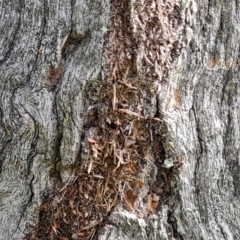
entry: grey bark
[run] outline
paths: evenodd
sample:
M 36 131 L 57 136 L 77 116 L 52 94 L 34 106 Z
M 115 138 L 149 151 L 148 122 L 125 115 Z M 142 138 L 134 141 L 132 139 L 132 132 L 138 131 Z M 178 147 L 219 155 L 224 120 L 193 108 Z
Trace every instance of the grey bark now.
M 1 214 L 0 221 L 0 239 L 22 239 L 26 224 L 36 223 L 38 212 L 34 209 L 40 205 L 42 193 L 51 185 L 49 179 L 50 171 L 60 154 L 63 167 L 74 161 L 79 151 L 80 139 L 80 132 L 83 120 L 83 107 L 82 88 L 87 80 L 96 77 L 101 67 L 101 53 L 103 45 L 103 38 L 104 32 L 100 29 L 107 24 L 109 13 L 109 3 L 104 1 L 37 1 L 1 1 L 1 114 L 1 153 L 0 210 Z M 64 52 L 64 44 L 71 33 L 71 42 L 68 51 Z M 62 173 L 63 177 L 69 176 Z M 64 68 L 59 73 L 60 68 Z
M 0 239 L 22 239 L 27 231 L 27 225 L 37 225 L 39 218 L 37 208 L 42 204 L 44 192 L 54 187 L 54 178 L 51 171 L 58 166 L 62 182 L 67 183 L 75 174 L 67 167 L 85 156 L 83 152 L 84 141 L 81 137 L 87 111 L 93 101 L 94 96 L 84 94 L 87 84 L 98 79 L 100 75 L 108 77 L 106 56 L 103 54 L 107 40 L 106 38 L 111 19 L 112 2 L 100 0 L 44 1 L 1 1 L 0 74 L 1 78 L 0 123 Z M 240 105 L 239 58 L 240 10 L 238 1 L 182 0 L 181 5 L 182 24 L 171 36 L 175 43 L 178 38 L 181 49 L 174 62 L 170 64 L 160 57 L 165 68 L 155 69 L 154 82 L 158 87 L 158 91 L 142 100 L 150 117 L 156 116 L 166 124 L 168 133 L 164 144 L 167 160 L 164 164 L 169 164 L 180 158 L 183 163 L 179 173 L 174 175 L 171 184 L 171 198 L 159 211 L 144 218 L 126 208 L 119 202 L 109 217 L 111 224 L 107 223 L 99 231 L 99 239 L 240 239 L 240 210 L 239 197 L 240 193 L 239 124 Z M 136 57 L 138 77 L 144 77 L 146 73 L 141 62 L 147 50 L 146 44 L 139 42 Z M 133 26 L 137 25 L 134 9 L 137 9 L 135 1 L 122 1 L 129 2 L 130 21 Z M 157 166 L 153 166 L 151 174 L 147 176 L 149 182 L 156 180 Z M 156 0 L 156 5 L 171 8 L 171 1 Z M 139 191 L 139 197 L 146 198 L 149 186 Z M 147 210 L 142 206 L 144 199 L 137 202 L 144 214 Z M 134 36 L 142 41 L 138 34 L 139 29 L 134 29 Z M 166 50 L 169 43 L 164 39 L 163 45 Z M 142 0 L 138 3 L 143 5 L 148 2 Z M 164 51 L 168 60 L 169 52 Z M 153 15 L 156 13 L 153 3 Z M 177 7 L 180 3 L 173 1 Z

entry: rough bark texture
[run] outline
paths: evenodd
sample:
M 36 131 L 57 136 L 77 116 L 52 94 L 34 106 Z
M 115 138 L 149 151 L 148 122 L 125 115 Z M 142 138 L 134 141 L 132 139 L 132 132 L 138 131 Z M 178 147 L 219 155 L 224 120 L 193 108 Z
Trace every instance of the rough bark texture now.
M 239 46 L 240 20 L 239 1 L 200 1 L 195 3 L 191 1 L 191 7 L 185 10 L 187 45 L 179 61 L 179 69 L 177 73 L 178 84 L 181 94 L 181 104 L 178 110 L 174 113 L 169 112 L 167 120 L 172 131 L 176 137 L 176 152 L 181 155 L 184 163 L 179 179 L 179 184 L 176 190 L 177 202 L 175 212 L 179 232 L 184 239 L 240 239 L 239 178 L 240 174 L 239 167 L 239 129 L 239 116 L 240 112 L 239 105 Z
M 60 160 L 63 168 L 76 160 L 79 151 L 81 130 L 83 119 L 84 103 L 82 89 L 86 81 L 97 76 L 100 70 L 102 60 L 103 37 L 104 33 L 101 29 L 109 22 L 109 1 L 34 1 L 1 1 L 1 129 L 1 179 L 0 183 L 1 199 L 0 210 L 1 214 L 0 221 L 0 239 L 21 239 L 27 223 L 35 222 L 39 215 L 36 209 L 41 203 L 43 192 L 47 189 L 52 187 L 50 180 L 50 171 L 56 162 Z M 68 172 L 63 170 L 62 177 L 69 177 Z
M 99 239 L 240 239 L 240 184 L 240 161 L 239 156 L 240 136 L 239 119 L 240 109 L 239 56 L 240 10 L 238 1 L 188 0 L 179 1 L 147 0 L 136 1 L 132 0 L 112 1 L 97 0 L 47 1 L 1 1 L 0 74 L 0 139 L 0 239 L 65 239 L 79 239 L 94 236 Z M 55 209 L 73 209 L 73 218 L 77 216 L 76 204 L 80 204 L 87 198 L 90 203 L 108 209 L 101 216 L 97 215 L 94 220 L 80 212 L 77 219 L 88 219 L 88 225 L 79 227 L 76 222 L 71 222 L 68 229 L 63 231 L 60 218 L 71 221 L 61 212 L 58 218 Z M 77 199 L 74 187 L 81 188 L 84 181 L 107 186 L 109 194 L 103 190 L 106 201 L 94 200 L 85 193 Z M 107 165 L 111 157 L 114 164 L 106 168 L 106 177 L 96 161 Z M 38 235 L 44 221 L 51 226 L 44 235 Z M 87 231 L 97 226 L 98 230 L 88 235 Z M 100 151 L 111 151 L 108 156 Z M 113 182 L 117 182 L 118 190 L 113 186 Z M 78 232 L 71 231 L 73 225 Z M 100 179 L 96 182 L 93 177 Z

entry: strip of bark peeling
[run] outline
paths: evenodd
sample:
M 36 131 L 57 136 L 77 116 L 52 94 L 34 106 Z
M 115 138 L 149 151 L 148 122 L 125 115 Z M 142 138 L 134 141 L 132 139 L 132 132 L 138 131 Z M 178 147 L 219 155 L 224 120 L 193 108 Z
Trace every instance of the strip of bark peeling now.
M 107 30 L 107 39 L 105 45 L 103 70 L 97 78 L 89 80 L 84 86 L 84 94 L 86 105 L 86 113 L 82 131 L 80 159 L 73 164 L 66 167 L 74 173 L 67 183 L 63 183 L 55 189 L 50 197 L 47 195 L 40 209 L 40 219 L 38 227 L 32 230 L 32 239 L 41 239 L 45 238 L 58 239 L 90 239 L 95 238 L 104 239 L 117 239 L 113 231 L 104 225 L 113 225 L 125 232 L 122 239 L 145 239 L 151 230 L 147 224 L 147 220 L 154 222 L 157 214 L 162 214 L 166 217 L 159 224 L 168 229 L 170 235 L 178 237 L 176 227 L 172 230 L 167 221 L 168 217 L 168 210 L 164 205 L 169 203 L 169 197 L 171 193 L 171 179 L 181 165 L 181 159 L 174 156 L 174 142 L 163 119 L 159 118 L 162 114 L 158 107 L 157 96 L 161 87 L 166 83 L 179 50 L 179 36 L 182 30 L 181 22 L 180 1 L 163 1 L 159 0 L 131 1 L 112 1 L 112 18 Z M 131 224 L 136 224 L 136 229 L 138 225 L 142 230 L 137 232 L 131 230 Z M 106 231 L 109 236 L 106 238 Z

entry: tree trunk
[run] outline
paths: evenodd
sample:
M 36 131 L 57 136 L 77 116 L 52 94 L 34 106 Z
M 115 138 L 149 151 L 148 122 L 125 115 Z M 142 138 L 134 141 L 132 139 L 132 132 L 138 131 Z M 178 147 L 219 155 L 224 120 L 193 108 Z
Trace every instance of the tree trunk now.
M 118 0 L 25 1 L 1 0 L 0 73 L 1 77 L 0 126 L 0 239 L 97 239 L 101 240 L 132 239 L 240 239 L 240 196 L 239 122 L 240 106 L 239 59 L 240 10 L 238 1 L 188 0 Z

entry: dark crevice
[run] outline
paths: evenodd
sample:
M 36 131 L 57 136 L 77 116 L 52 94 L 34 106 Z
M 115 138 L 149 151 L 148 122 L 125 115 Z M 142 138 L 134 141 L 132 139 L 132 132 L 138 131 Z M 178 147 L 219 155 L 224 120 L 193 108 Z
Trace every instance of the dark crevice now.
M 57 180 L 61 180 L 60 173 L 59 164 L 61 164 L 61 147 L 63 135 L 62 130 L 62 126 L 59 124 L 57 128 L 58 130 L 58 135 L 56 141 L 55 148 L 54 152 L 56 153 L 55 160 L 54 168 L 52 170 L 50 175 L 53 179 Z
M 19 220 L 17 224 L 17 226 L 14 232 L 12 233 L 11 238 L 12 240 L 14 235 L 18 230 L 23 233 L 25 233 L 21 230 L 20 225 L 22 220 L 28 207 L 32 202 L 33 196 L 34 198 L 33 185 L 34 175 L 33 175 L 28 186 L 29 186 L 30 192 L 31 192 L 29 198 L 28 202 L 27 202 L 23 208 L 23 209 L 20 216 Z
M 203 144 L 202 146 L 203 139 L 201 138 L 200 131 L 199 120 L 197 118 L 197 113 L 193 102 L 193 105 L 191 109 L 193 112 L 195 120 L 195 122 L 197 126 L 196 131 L 199 144 L 200 149 L 200 153 L 199 154 L 197 153 L 196 163 L 194 173 L 194 183 L 196 191 L 196 197 L 198 202 L 198 206 L 202 206 L 201 205 L 199 197 L 200 190 L 198 185 L 198 177 L 200 164 L 200 160 L 203 153 Z M 194 101 L 196 100 L 194 96 Z
M 56 111 L 52 113 L 56 116 L 57 127 L 56 128 L 58 134 L 55 142 L 55 147 L 54 152 L 56 153 L 55 158 L 54 168 L 52 170 L 50 174 L 50 176 L 53 180 L 54 181 L 60 180 L 61 183 L 60 171 L 59 173 L 60 169 L 59 168 L 61 164 L 61 147 L 63 135 L 63 124 L 60 118 L 59 113 L 59 108 L 57 98 L 57 94 L 56 92 L 55 97 L 53 103 L 54 107 L 52 108 Z
M 168 214 L 168 223 L 172 226 L 174 239 L 177 240 L 184 240 L 184 238 L 180 235 L 182 234 L 179 234 L 177 227 L 177 219 L 174 217 L 173 212 L 169 211 Z
M 159 100 L 159 96 L 157 93 L 156 100 L 156 114 L 155 112 L 154 118 L 160 118 L 161 116 L 160 115 L 160 111 Z
M 222 227 L 219 225 L 217 220 L 215 216 L 216 215 L 214 215 L 216 223 L 220 230 L 222 235 L 225 240 L 229 240 L 228 239 L 225 234 Z
M 218 226 L 221 232 L 224 239 L 227 240 L 229 238 L 226 237 L 224 232 L 221 226 L 217 223 Z M 216 220 L 216 222 L 217 222 L 217 221 Z
M 76 1 L 77 0 L 71 0 L 71 15 L 70 20 L 71 18 L 70 22 L 71 20 L 71 25 L 70 34 L 69 35 L 71 36 L 73 29 L 74 22 L 73 21 L 74 8 Z

